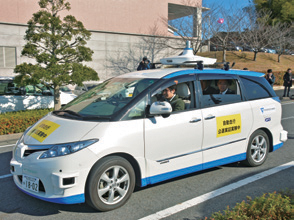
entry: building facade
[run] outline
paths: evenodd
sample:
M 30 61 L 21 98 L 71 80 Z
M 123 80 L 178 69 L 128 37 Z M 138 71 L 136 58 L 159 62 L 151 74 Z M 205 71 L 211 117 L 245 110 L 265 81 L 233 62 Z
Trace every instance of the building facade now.
M 168 25 L 168 21 L 182 17 L 187 16 L 191 13 L 191 9 L 195 11 L 194 16 L 198 22 L 200 22 L 202 10 L 202 0 L 191 0 L 187 1 L 179 0 L 150 0 L 146 1 L 140 0 L 69 0 L 71 7 L 71 11 L 62 11 L 61 16 L 70 14 L 83 23 L 85 28 L 92 32 L 91 40 L 87 44 L 94 52 L 93 57 L 93 61 L 86 64 L 96 70 L 101 80 L 103 80 L 120 73 L 115 73 L 113 68 L 107 68 L 114 65 L 116 58 L 119 62 L 120 57 L 136 52 L 138 64 L 142 56 L 146 55 L 148 47 L 139 49 L 143 38 L 160 35 L 160 38 L 165 38 L 177 40 L 180 39 L 174 35 Z M 27 26 L 27 22 L 32 18 L 32 14 L 40 10 L 37 0 L 0 0 L 0 76 L 14 76 L 13 70 L 16 65 L 25 62 L 31 62 L 28 58 L 21 56 L 22 47 L 25 45 L 24 37 Z M 162 54 L 169 54 L 178 53 L 171 50 L 159 52 Z M 201 33 L 201 30 L 196 33 Z

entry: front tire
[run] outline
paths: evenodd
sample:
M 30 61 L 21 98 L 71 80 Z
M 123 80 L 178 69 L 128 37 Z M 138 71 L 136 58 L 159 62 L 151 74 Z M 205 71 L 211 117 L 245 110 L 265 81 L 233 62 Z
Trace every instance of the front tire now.
M 109 211 L 120 207 L 126 203 L 130 197 L 134 189 L 135 183 L 135 174 L 133 168 L 129 162 L 125 159 L 121 157 L 115 156 L 110 156 L 102 159 L 97 163 L 93 167 L 88 178 L 85 191 L 86 197 L 86 201 L 90 206 L 99 211 Z
M 251 136 L 248 143 L 246 159 L 245 163 L 249 166 L 253 167 L 262 165 L 266 160 L 268 156 L 269 148 L 269 139 L 267 135 L 264 131 L 260 130 L 256 130 Z

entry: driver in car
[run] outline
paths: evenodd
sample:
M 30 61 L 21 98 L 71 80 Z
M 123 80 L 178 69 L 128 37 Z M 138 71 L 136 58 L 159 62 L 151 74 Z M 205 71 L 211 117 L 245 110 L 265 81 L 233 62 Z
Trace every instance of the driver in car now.
M 185 105 L 184 101 L 180 98 L 179 97 L 176 93 L 176 85 L 172 85 L 172 86 L 165 88 L 162 93 L 163 97 L 170 103 L 172 107 L 172 111 L 180 111 L 185 109 Z

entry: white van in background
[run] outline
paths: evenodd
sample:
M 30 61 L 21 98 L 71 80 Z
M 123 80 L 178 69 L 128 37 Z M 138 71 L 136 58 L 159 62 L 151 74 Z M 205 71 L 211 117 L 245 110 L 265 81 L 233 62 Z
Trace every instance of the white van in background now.
M 46 108 L 54 108 L 54 93 L 52 88 L 47 87 L 42 84 L 34 85 L 28 85 L 24 87 L 18 87 L 13 81 L 13 77 L 0 77 L 0 113 L 15 111 L 25 110 L 29 109 Z M 78 96 L 74 95 L 69 88 L 63 85 L 60 90 L 61 105 L 65 105 L 72 100 Z

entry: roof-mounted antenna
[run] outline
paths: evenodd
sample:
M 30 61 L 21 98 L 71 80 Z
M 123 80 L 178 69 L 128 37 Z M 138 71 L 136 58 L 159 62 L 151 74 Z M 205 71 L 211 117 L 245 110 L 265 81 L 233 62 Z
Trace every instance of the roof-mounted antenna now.
M 230 69 L 230 65 L 229 64 L 231 63 L 227 62 L 225 63 L 224 64 L 224 70 L 228 71 Z
M 235 62 L 232 63 L 231 67 L 230 66 L 230 62 L 219 62 L 214 64 L 219 65 L 223 64 L 224 65 L 222 69 L 227 71 L 231 68 L 235 65 Z
M 197 66 L 196 64 L 195 69 L 202 70 L 204 69 L 203 61 L 197 61 Z

